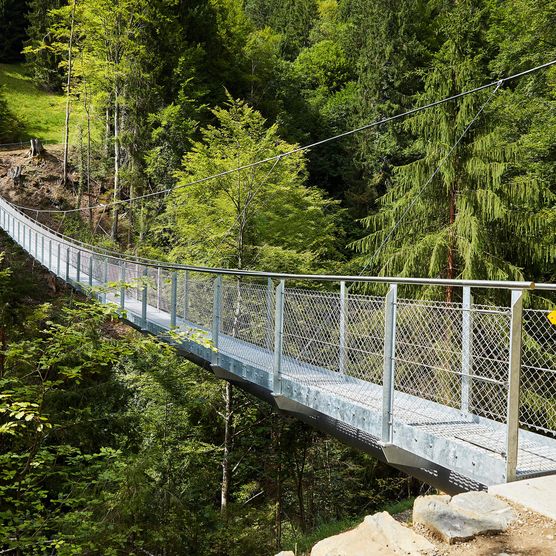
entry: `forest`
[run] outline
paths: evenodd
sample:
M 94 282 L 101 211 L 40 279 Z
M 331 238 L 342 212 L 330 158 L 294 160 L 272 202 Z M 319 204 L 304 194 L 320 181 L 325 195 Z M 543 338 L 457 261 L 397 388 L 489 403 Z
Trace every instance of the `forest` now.
M 17 111 L 11 80 L 0 87 L 0 144 L 47 137 L 31 129 L 34 113 L 52 111 L 57 145 L 44 147 L 59 154 L 60 199 L 42 198 L 41 207 L 74 211 L 50 214 L 48 222 L 83 241 L 154 259 L 193 265 L 297 273 L 552 281 L 556 280 L 556 65 L 411 115 L 303 150 L 296 149 L 556 60 L 556 0 L 90 0 L 0 0 L 0 70 L 25 77 L 33 92 L 26 116 Z M 314 540 L 349 527 L 365 514 L 387 508 L 398 510 L 429 487 L 292 419 L 194 365 L 156 337 L 141 335 L 118 322 L 118 312 L 50 282 L 5 236 L 0 236 L 0 549 L 1 554 L 270 555 L 285 547 L 303 555 Z M 530 295 L 528 305 L 547 308 L 546 298 Z

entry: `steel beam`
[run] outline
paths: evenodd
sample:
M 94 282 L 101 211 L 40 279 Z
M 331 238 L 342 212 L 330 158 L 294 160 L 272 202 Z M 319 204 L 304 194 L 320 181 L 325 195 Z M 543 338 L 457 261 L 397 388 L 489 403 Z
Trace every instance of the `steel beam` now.
M 523 291 L 519 290 L 513 290 L 511 298 L 511 310 L 510 341 L 509 350 L 510 354 L 508 370 L 509 374 L 507 400 L 507 438 L 506 461 L 506 481 L 509 482 L 516 480 L 517 472 L 519 437 L 519 400 L 520 380 L 522 333 Z
M 212 365 L 218 365 L 218 357 L 219 339 L 221 324 L 222 287 L 222 276 L 218 274 L 214 281 L 213 315 L 212 318 L 212 343 L 215 351 L 212 356 Z
M 277 395 L 281 394 L 281 370 L 282 362 L 283 340 L 284 314 L 285 290 L 285 280 L 280 280 L 275 293 L 275 312 L 274 335 L 273 379 L 273 394 Z
M 339 371 L 341 374 L 345 374 L 346 352 L 346 329 L 347 315 L 348 301 L 347 297 L 348 293 L 345 281 L 341 281 L 340 284 L 339 329 Z
M 173 271 L 171 274 L 171 285 L 170 308 L 170 327 L 175 329 L 176 325 L 177 301 L 177 272 Z
M 141 325 L 144 330 L 148 329 L 147 328 L 147 316 L 148 294 L 148 288 L 147 284 L 148 274 L 148 268 L 144 266 L 143 274 L 142 301 L 141 308 L 142 306 Z
M 385 320 L 384 343 L 383 385 L 382 422 L 382 441 L 387 444 L 392 442 L 393 413 L 394 391 L 395 357 L 396 304 L 397 300 L 397 284 L 391 284 L 385 299 Z
M 462 315 L 462 349 L 461 372 L 461 410 L 466 414 L 469 410 L 469 404 L 471 395 L 472 381 L 471 376 L 473 372 L 472 357 L 472 301 L 471 288 L 466 286 L 463 290 Z

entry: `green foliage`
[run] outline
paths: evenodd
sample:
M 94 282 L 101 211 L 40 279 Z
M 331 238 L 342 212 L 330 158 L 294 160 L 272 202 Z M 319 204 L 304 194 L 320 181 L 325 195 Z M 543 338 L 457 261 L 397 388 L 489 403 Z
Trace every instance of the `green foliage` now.
M 284 269 L 306 271 L 319 264 L 333 253 L 336 231 L 334 203 L 325 199 L 318 190 L 304 187 L 305 171 L 303 155 L 299 153 L 252 168 L 244 172 L 232 174 L 191 186 L 187 184 L 210 174 L 223 172 L 289 151 L 295 147 L 279 139 L 276 125 L 266 128 L 264 118 L 245 103 L 230 99 L 227 107 L 213 110 L 219 126 L 210 126 L 202 131 L 202 141 L 195 142 L 184 160 L 184 170 L 179 175 L 179 187 L 172 195 L 168 204 L 167 227 L 174 237 L 172 255 L 175 260 L 247 268 L 260 267 L 263 263 L 278 271 Z
M 285 537 L 283 546 L 289 549 L 296 550 L 296 554 L 303 555 L 309 555 L 312 547 L 320 541 L 327 538 L 347 531 L 354 528 L 361 523 L 366 515 L 362 515 L 321 523 L 309 533 L 303 534 L 293 531 L 289 535 Z M 393 515 L 412 509 L 414 498 L 411 497 L 406 499 L 389 504 L 383 507 L 381 511 L 386 511 Z
M 7 63 L 21 60 L 21 53 L 23 46 L 23 42 L 25 38 L 26 14 L 28 8 L 26 0 L 0 0 L 0 35 L 2 38 L 0 45 L 0 62 Z
M 521 270 L 525 267 L 532 269 L 554 256 L 553 247 L 543 240 L 550 235 L 551 218 L 546 218 L 555 199 L 547 183 L 528 176 L 511 177 L 523 136 L 511 138 L 517 122 L 515 110 L 501 118 L 499 110 L 514 105 L 515 93 L 500 91 L 496 100 L 499 109 L 490 106 L 452 153 L 452 146 L 489 96 L 489 91 L 420 114 L 406 121 L 405 130 L 417 138 L 409 150 L 417 160 L 395 166 L 393 184 L 379 202 L 379 211 L 362 221 L 371 233 L 354 244 L 359 252 L 372 254 L 383 245 L 382 250 L 370 259 L 372 271 L 390 275 L 419 275 L 455 278 L 512 279 L 533 278 Z M 483 2 L 470 0 L 441 10 L 436 19 L 439 33 L 443 41 L 424 80 L 424 93 L 417 94 L 418 104 L 453 94 L 488 81 L 488 48 L 481 49 L 489 22 L 489 13 Z M 430 184 L 425 185 L 437 167 L 441 168 Z M 514 179 L 522 183 L 511 186 Z
M 17 64 L 0 64 L 0 85 L 4 102 L 0 102 L 0 134 L 4 133 L 5 137 L 0 141 L 7 142 L 17 141 L 37 137 L 44 141 L 62 142 L 64 125 L 64 100 L 62 96 L 37 90 L 31 78 L 26 72 L 24 66 Z
M 50 10 L 56 9 L 63 5 L 63 0 L 28 0 L 28 10 L 27 17 L 29 24 L 27 31 L 28 39 L 24 52 L 32 80 L 35 85 L 49 92 L 60 91 L 62 84 L 62 75 L 59 69 L 59 54 L 51 47 L 54 40 L 50 27 L 52 22 L 49 14 Z

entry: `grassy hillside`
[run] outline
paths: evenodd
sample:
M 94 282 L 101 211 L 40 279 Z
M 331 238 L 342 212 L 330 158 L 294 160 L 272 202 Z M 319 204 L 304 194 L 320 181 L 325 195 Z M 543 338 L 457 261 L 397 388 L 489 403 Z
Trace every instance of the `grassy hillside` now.
M 26 75 L 22 64 L 0 64 L 0 87 L 3 86 L 4 94 L 10 110 L 22 124 L 23 128 L 20 134 L 22 139 L 37 137 L 44 141 L 63 143 L 64 133 L 65 109 L 65 100 L 63 96 L 38 90 L 34 85 L 30 77 Z

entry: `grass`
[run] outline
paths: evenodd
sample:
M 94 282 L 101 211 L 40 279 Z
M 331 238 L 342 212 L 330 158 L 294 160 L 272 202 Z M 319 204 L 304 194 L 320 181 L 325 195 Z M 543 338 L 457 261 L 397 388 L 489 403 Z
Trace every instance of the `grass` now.
M 4 96 L 10 110 L 21 124 L 22 128 L 18 134 L 23 141 L 32 138 L 38 138 L 43 141 L 63 143 L 65 120 L 65 99 L 63 95 L 50 93 L 37 89 L 32 80 L 26 73 L 23 64 L 0 64 L 0 87 L 3 87 Z
M 312 547 L 321 540 L 342 533 L 355 527 L 363 521 L 364 515 L 359 517 L 347 518 L 342 520 L 324 523 L 320 525 L 310 533 L 302 536 L 292 535 L 292 539 L 287 541 L 287 550 L 295 550 L 295 554 L 300 555 L 309 554 Z M 400 513 L 413 507 L 414 498 L 409 498 L 404 500 L 391 503 L 385 506 L 381 511 L 386 511 L 392 515 Z

